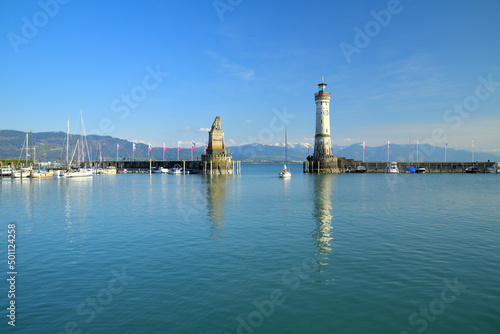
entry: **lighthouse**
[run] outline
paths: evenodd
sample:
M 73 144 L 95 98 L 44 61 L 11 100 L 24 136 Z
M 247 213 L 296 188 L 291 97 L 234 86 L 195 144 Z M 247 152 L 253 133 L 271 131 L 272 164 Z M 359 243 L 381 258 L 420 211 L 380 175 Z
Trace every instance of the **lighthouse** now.
M 331 94 L 326 91 L 326 84 L 321 77 L 321 82 L 318 86 L 318 91 L 315 95 L 316 113 L 316 126 L 314 147 L 314 151 L 313 155 L 307 157 L 308 163 L 307 170 L 304 165 L 304 172 L 315 173 L 339 173 L 338 163 L 338 159 L 336 155 L 332 153 L 331 131 L 330 120 L 330 108 Z
M 314 151 L 314 156 L 319 157 L 328 156 L 332 154 L 331 149 L 331 139 L 330 116 L 330 107 L 331 93 L 326 92 L 326 88 L 327 84 L 323 82 L 323 76 L 321 82 L 318 86 L 319 88 L 317 93 L 315 93 L 316 113 L 316 127 Z

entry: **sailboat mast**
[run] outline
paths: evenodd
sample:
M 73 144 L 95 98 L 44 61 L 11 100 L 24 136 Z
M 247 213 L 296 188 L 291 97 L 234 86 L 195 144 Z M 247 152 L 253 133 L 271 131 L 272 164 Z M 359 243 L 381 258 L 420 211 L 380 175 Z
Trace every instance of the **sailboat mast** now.
M 80 110 L 81 120 L 81 135 L 80 139 L 81 149 L 79 151 L 79 157 L 81 157 L 81 159 L 79 159 L 79 161 L 80 165 L 83 161 L 84 163 L 83 148 L 84 150 L 83 137 L 83 118 L 82 109 Z
M 68 171 L 69 167 L 69 117 L 67 122 L 66 139 L 66 168 Z
M 411 134 L 410 132 L 409 139 L 409 153 L 408 162 L 410 166 L 411 163 Z
M 287 164 L 287 128 L 285 128 L 285 164 Z
M 28 164 L 29 148 L 28 149 L 29 141 L 29 135 L 27 132 L 25 141 L 26 143 L 26 167 Z
M 30 153 L 31 159 L 30 159 L 33 164 L 34 160 L 32 159 L 34 159 L 33 154 L 33 145 L 32 132 L 30 129 Z

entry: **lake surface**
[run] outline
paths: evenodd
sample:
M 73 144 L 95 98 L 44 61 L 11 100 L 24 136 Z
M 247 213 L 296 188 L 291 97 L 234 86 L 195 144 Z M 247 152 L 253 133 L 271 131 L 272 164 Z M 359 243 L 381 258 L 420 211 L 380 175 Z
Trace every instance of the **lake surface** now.
M 282 165 L 242 165 L 242 175 L 213 177 L 135 174 L 117 175 L 100 175 L 87 179 L 62 179 L 23 181 L 0 180 L 0 202 L 2 271 L 7 275 L 7 224 L 16 223 L 16 330 L 20 333 L 472 333 L 499 333 L 500 326 L 500 176 L 491 174 L 449 174 L 397 175 L 377 174 L 303 175 L 301 165 L 291 165 L 292 179 L 284 180 L 277 177 Z M 0 294 L 3 307 L 1 333 L 7 329 L 8 284 L 2 279 Z

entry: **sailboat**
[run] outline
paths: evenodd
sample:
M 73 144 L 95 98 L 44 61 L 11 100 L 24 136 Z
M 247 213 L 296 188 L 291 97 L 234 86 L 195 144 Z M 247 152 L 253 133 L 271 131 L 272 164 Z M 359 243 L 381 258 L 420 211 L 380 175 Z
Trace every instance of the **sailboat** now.
M 65 177 L 69 178 L 92 177 L 94 173 L 91 167 L 85 169 L 85 148 L 87 148 L 87 156 L 88 154 L 88 147 L 86 139 L 82 110 L 80 111 L 81 121 L 81 138 L 77 142 L 77 144 L 74 150 L 78 150 L 78 165 L 83 164 L 83 168 L 79 167 L 76 169 L 70 169 L 66 172 Z M 69 136 L 69 131 L 67 135 Z M 69 139 L 68 144 L 69 146 Z M 69 119 L 68 122 L 69 125 Z M 89 160 L 90 162 L 90 157 Z
M 287 130 L 285 127 L 285 162 L 283 171 L 279 173 L 279 177 L 282 178 L 290 178 L 291 176 L 290 170 L 289 172 L 287 169 Z
M 19 170 L 14 170 L 12 174 L 14 178 L 29 178 L 30 176 L 30 171 L 28 167 L 24 167 L 26 168 L 22 168 Z M 26 136 L 25 140 L 21 149 L 20 157 L 19 157 L 18 161 L 20 161 L 24 150 L 25 150 L 26 156 L 26 166 L 28 166 L 28 157 L 30 157 L 28 144 L 29 146 L 29 134 L 26 134 Z

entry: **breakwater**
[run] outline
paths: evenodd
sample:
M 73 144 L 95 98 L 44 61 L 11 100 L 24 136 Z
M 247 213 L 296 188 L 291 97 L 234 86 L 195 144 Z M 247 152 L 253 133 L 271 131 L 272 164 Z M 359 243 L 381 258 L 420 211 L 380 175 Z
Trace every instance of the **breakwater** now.
M 115 167 L 118 169 L 126 169 L 130 171 L 141 172 L 149 172 L 150 166 L 152 169 L 161 168 L 169 168 L 180 167 L 186 169 L 191 174 L 195 174 L 200 173 L 212 175 L 213 174 L 240 174 L 241 170 L 241 161 L 228 161 L 222 164 L 210 161 L 174 161 L 152 160 L 150 165 L 150 161 L 131 161 L 125 160 L 123 161 L 106 161 L 99 163 L 103 168 L 110 167 Z
M 184 168 L 188 170 L 192 173 L 198 173 L 202 170 L 203 166 L 201 161 L 174 161 L 152 160 L 151 163 L 151 168 L 154 169 L 163 167 L 164 168 L 170 168 L 179 167 Z M 144 172 L 149 171 L 150 165 L 150 161 L 133 161 L 126 160 L 122 161 L 102 161 L 102 168 L 111 167 L 115 167 L 119 169 L 123 168 L 131 171 L 135 171 Z M 98 164 L 101 165 L 101 163 Z
M 489 173 L 488 168 L 493 166 L 494 162 L 487 161 L 489 162 L 418 162 L 420 163 L 412 162 L 398 162 L 396 163 L 400 173 L 404 173 L 406 168 L 410 165 L 416 168 L 425 168 L 425 173 L 465 173 L 468 168 L 473 167 L 477 167 L 477 173 Z M 356 161 L 352 159 L 339 159 L 339 169 L 341 173 L 344 173 L 352 171 L 356 171 L 359 167 L 363 167 L 367 173 L 386 173 L 388 164 L 389 163 L 380 161 L 376 162 L 368 162 Z M 317 166 L 310 162 L 303 162 L 303 169 L 304 173 L 312 173 L 321 172 L 322 165 Z

